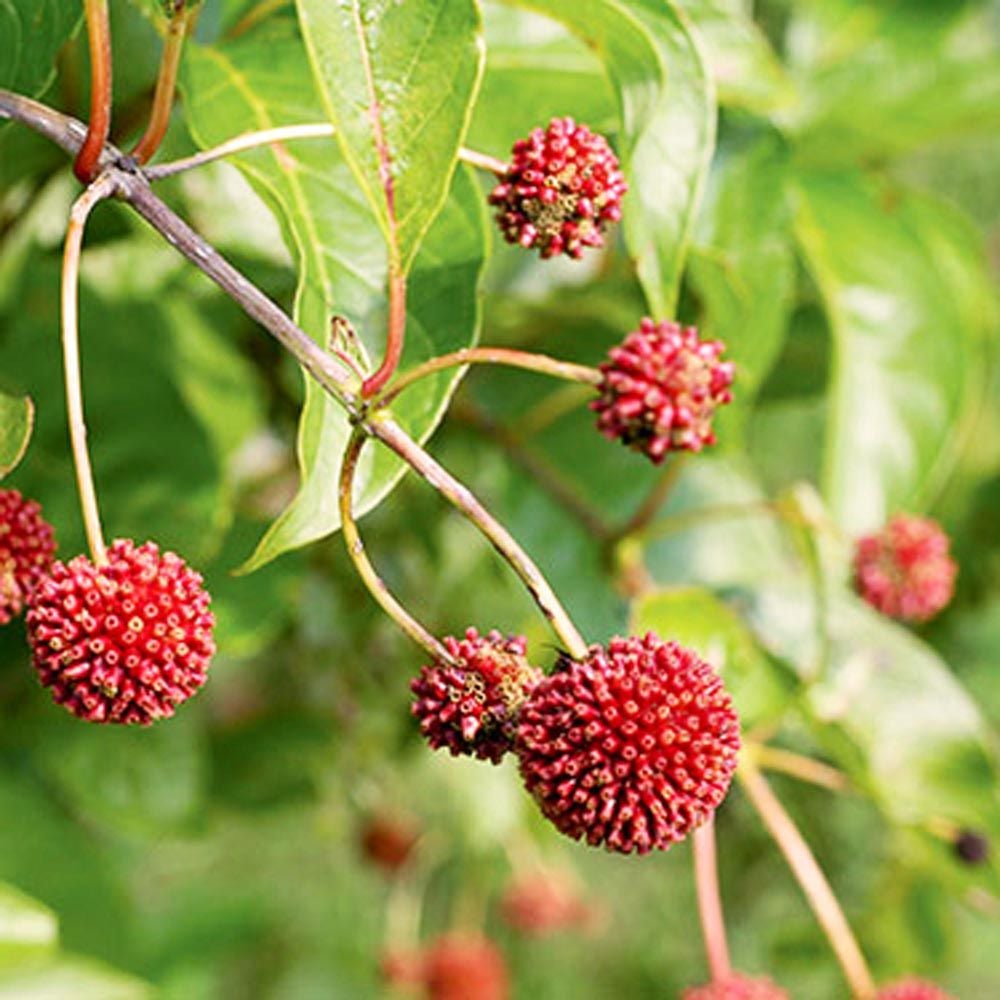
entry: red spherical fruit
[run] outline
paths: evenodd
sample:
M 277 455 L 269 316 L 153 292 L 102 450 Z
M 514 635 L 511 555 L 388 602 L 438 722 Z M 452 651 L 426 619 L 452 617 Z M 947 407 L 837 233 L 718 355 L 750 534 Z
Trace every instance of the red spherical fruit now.
M 752 978 L 733 973 L 725 979 L 686 989 L 682 995 L 682 1000 L 789 1000 L 789 994 L 768 978 Z
M 547 129 L 537 128 L 513 145 L 510 165 L 488 200 L 498 208 L 496 219 L 506 240 L 528 248 L 537 248 L 544 259 L 562 254 L 579 259 L 586 247 L 600 247 L 603 243 L 602 233 L 607 224 L 621 219 L 621 199 L 628 189 L 617 159 L 604 137 L 575 122 L 572 118 L 552 119 Z
M 34 588 L 51 566 L 56 548 L 52 526 L 44 520 L 38 502 L 25 498 L 16 490 L 0 489 L 0 625 L 5 624 L 20 613 Z
M 614 638 L 606 648 L 592 646 L 584 662 L 563 661 L 554 673 L 541 681 L 521 710 L 516 745 L 522 777 L 546 816 L 566 835 L 624 853 L 668 848 L 709 817 L 725 797 L 735 769 L 740 743 L 738 717 L 717 673 L 694 652 L 650 633 L 644 637 Z
M 510 993 L 509 978 L 502 954 L 490 940 L 480 935 L 460 932 L 452 932 L 441 937 L 425 952 L 423 970 L 424 984 L 430 1000 L 506 1000 Z
M 446 748 L 454 755 L 471 755 L 496 763 L 512 748 L 517 715 L 526 698 L 543 674 L 525 658 L 526 640 L 520 636 L 505 636 L 495 629 L 483 638 L 471 627 L 462 639 L 446 636 L 442 643 L 455 661 L 455 665 L 440 661 L 424 666 L 410 686 L 416 696 L 411 712 L 419 720 L 421 731 L 433 749 Z
M 586 924 L 591 916 L 590 910 L 568 880 L 552 872 L 526 872 L 512 879 L 505 889 L 501 901 L 501 914 L 506 923 L 526 936 L 536 937 Z
M 907 978 L 880 989 L 876 996 L 876 1000 L 955 1000 L 952 996 L 933 983 L 915 978 Z
M 395 873 L 406 864 L 420 836 L 420 830 L 415 821 L 396 813 L 383 813 L 370 816 L 362 827 L 360 841 L 365 856 L 375 865 L 390 875 Z
M 698 451 L 716 440 L 711 424 L 716 408 L 732 400 L 733 363 L 719 361 L 724 345 L 719 341 L 700 341 L 696 328 L 644 318 L 638 330 L 630 333 L 621 344 L 609 351 L 609 360 L 599 365 L 604 379 L 598 387 L 600 397 L 590 405 L 598 414 L 598 429 L 609 439 L 619 439 L 626 445 L 645 454 L 656 464 L 660 464 L 671 450 Z
M 856 588 L 866 601 L 887 616 L 914 623 L 926 622 L 944 608 L 952 598 L 958 567 L 949 555 L 949 538 L 933 519 L 903 514 L 897 514 L 889 520 L 880 533 L 861 538 L 857 544 L 854 561 Z
M 34 664 L 44 685 L 51 687 L 54 699 L 78 717 L 92 722 L 148 724 L 169 716 L 204 683 L 208 666 L 215 649 L 212 634 L 214 621 L 201 577 L 172 552 L 161 552 L 152 541 L 138 547 L 130 540 L 116 540 L 109 546 L 107 564 L 96 565 L 82 555 L 65 564 L 57 561 L 30 598 L 26 622 Z

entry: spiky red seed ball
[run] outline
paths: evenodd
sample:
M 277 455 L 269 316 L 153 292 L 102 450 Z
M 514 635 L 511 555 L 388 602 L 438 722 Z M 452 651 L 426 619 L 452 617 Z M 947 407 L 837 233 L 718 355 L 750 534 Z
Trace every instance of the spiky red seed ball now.
M 668 848 L 710 817 L 728 792 L 740 745 L 738 716 L 717 672 L 693 651 L 649 633 L 644 637 L 614 638 L 606 648 L 594 645 L 583 662 L 563 661 L 554 673 L 540 682 L 521 710 L 516 746 L 522 778 L 546 816 L 566 835 L 624 853 Z
M 517 715 L 529 693 L 542 677 L 541 671 L 529 664 L 525 656 L 526 642 L 524 636 L 505 636 L 495 629 L 482 638 L 475 628 L 468 628 L 464 638 L 444 637 L 443 645 L 456 662 L 454 666 L 442 661 L 425 666 L 410 685 L 415 697 L 411 712 L 419 720 L 421 732 L 433 749 L 447 748 L 453 756 L 471 755 L 497 764 L 512 747 Z
M 639 329 L 628 334 L 622 343 L 609 351 L 609 359 L 599 366 L 604 378 L 598 387 L 599 397 L 590 406 L 598 415 L 597 427 L 608 439 L 619 439 L 627 446 L 645 454 L 656 464 L 661 463 L 669 452 L 679 450 L 699 451 L 716 440 L 711 424 L 716 408 L 732 400 L 734 364 L 719 360 L 724 348 L 722 341 L 701 341 L 694 326 L 683 327 L 673 322 L 655 322 L 649 317 L 642 319 Z
M 537 937 L 584 925 L 590 921 L 591 911 L 574 887 L 567 879 L 553 872 L 527 872 L 513 878 L 505 888 L 501 900 L 501 915 L 507 924 L 526 936 Z
M 585 248 L 603 246 L 603 231 L 607 225 L 621 220 L 621 200 L 628 189 L 618 161 L 604 137 L 567 117 L 553 119 L 546 129 L 537 128 L 514 144 L 509 167 L 488 199 L 497 209 L 496 219 L 507 242 L 538 250 L 544 259 L 561 253 L 573 258 L 581 257 Z
M 56 549 L 53 528 L 42 516 L 40 506 L 36 501 L 24 498 L 17 490 L 0 489 L 0 625 L 4 625 L 21 612 L 35 587 L 52 563 Z
M 686 989 L 682 995 L 682 1000 L 789 1000 L 789 994 L 782 988 L 767 978 L 753 978 L 734 973 L 725 979 Z
M 915 978 L 908 978 L 894 983 L 880 989 L 876 996 L 876 1000 L 955 1000 L 952 996 L 933 983 Z
M 958 567 L 949 554 L 949 539 L 938 523 L 930 518 L 900 514 L 891 518 L 879 533 L 861 538 L 857 544 L 854 561 L 856 587 L 863 599 L 887 616 L 914 623 L 925 622 L 942 610 L 952 599 Z
M 507 1000 L 510 994 L 509 976 L 503 956 L 495 944 L 484 936 L 461 932 L 451 932 L 439 938 L 424 954 L 423 971 L 424 984 L 430 1000 Z
M 210 596 L 202 585 L 202 577 L 173 552 L 161 552 L 152 541 L 137 547 L 131 540 L 115 540 L 107 550 L 108 564 L 97 566 L 82 554 L 68 563 L 54 562 L 49 576 L 42 580 L 31 597 L 26 620 L 34 664 L 42 683 L 51 688 L 54 700 L 82 719 L 102 723 L 148 724 L 168 717 L 203 684 L 215 648 L 212 635 L 215 620 L 209 610 Z

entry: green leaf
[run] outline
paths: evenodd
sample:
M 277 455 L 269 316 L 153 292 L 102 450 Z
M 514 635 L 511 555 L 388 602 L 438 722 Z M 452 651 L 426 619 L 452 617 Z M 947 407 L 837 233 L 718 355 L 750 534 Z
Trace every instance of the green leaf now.
M 556 117 L 570 115 L 597 131 L 613 130 L 617 117 L 615 99 L 600 61 L 584 44 L 561 25 L 531 12 L 487 4 L 484 9 L 487 49 L 486 68 L 468 136 L 468 145 L 506 161 L 514 141 L 526 135 L 535 127 Z
M 74 32 L 82 17 L 82 4 L 77 0 L 4 0 L 0 5 L 0 87 L 33 97 L 37 96 L 47 89 L 55 73 L 55 59 L 60 49 Z
M 828 643 L 825 672 L 809 689 L 809 703 L 816 719 L 817 736 L 826 742 L 832 754 L 868 788 L 892 821 L 910 826 L 942 818 L 966 828 L 987 831 L 992 840 L 1000 835 L 1000 796 L 994 736 L 975 705 L 938 655 L 909 631 L 877 613 L 851 594 L 842 593 L 831 601 L 827 617 Z M 769 647 L 809 678 L 816 664 L 818 638 L 801 593 L 771 587 L 749 596 L 751 625 Z M 832 737 L 838 732 L 849 741 L 850 751 Z
M 383 236 L 334 141 L 312 140 L 242 154 L 235 161 L 279 217 L 300 269 L 295 319 L 316 341 L 326 344 L 332 315 L 346 316 L 358 334 L 362 354 L 379 356 L 384 339 L 387 258 Z M 211 146 L 239 132 L 323 119 L 301 42 L 280 24 L 224 49 L 188 47 L 184 78 L 189 126 L 200 145 Z M 407 339 L 401 371 L 435 355 L 475 343 L 479 324 L 478 283 L 485 253 L 485 227 L 482 199 L 467 170 L 456 171 L 449 198 L 416 256 L 408 283 Z M 341 455 L 351 428 L 341 407 L 309 380 L 299 434 L 299 461 L 303 479 L 297 497 L 270 529 L 243 569 L 256 569 L 283 552 L 328 535 L 339 527 L 336 484 Z M 437 425 L 460 374 L 446 371 L 405 392 L 392 411 L 412 436 L 424 441 Z M 403 472 L 400 462 L 373 446 L 363 456 L 356 509 L 361 514 L 383 499 Z
M 56 946 L 58 931 L 55 917 L 50 909 L 11 886 L 0 883 L 0 984 L 2 980 L 4 966 L 51 951 Z
M 58 788 L 65 802 L 86 820 L 113 831 L 147 837 L 160 837 L 168 831 L 190 829 L 202 806 L 206 783 L 197 721 L 190 708 L 167 724 L 146 728 L 84 725 L 62 713 L 47 717 L 37 758 L 47 778 Z
M 31 966 L 14 970 L 5 976 L 0 975 L 0 1000 L 53 1000 L 60 997 L 71 997 L 75 1000 L 152 1000 L 154 993 L 149 985 L 92 960 L 80 958 L 61 957 L 54 962 L 39 967 Z
M 410 270 L 416 251 L 447 196 L 476 95 L 484 59 L 479 13 L 473 0 L 439 0 L 433 3 L 389 3 L 367 0 L 331 3 L 326 0 L 298 0 L 299 19 L 326 113 L 335 126 L 343 153 L 366 195 L 390 245 L 390 258 L 397 257 L 404 273 Z
M 620 109 L 622 128 L 618 143 L 623 169 L 632 187 L 624 201 L 624 232 L 649 308 L 658 317 L 671 317 L 674 312 L 682 272 L 715 141 L 715 112 L 713 87 L 691 29 L 673 3 L 656 0 L 526 0 L 520 4 L 561 21 L 598 53 L 613 85 Z
M 27 448 L 34 424 L 35 411 L 33 402 L 29 396 L 12 396 L 0 391 L 0 480 L 12 471 L 22 459 Z
M 714 172 L 700 222 L 697 249 L 691 260 L 691 280 L 704 306 L 703 334 L 725 341 L 727 358 L 737 364 L 733 406 L 723 407 L 716 415 L 718 437 L 725 445 L 729 426 L 745 416 L 762 382 L 775 361 L 787 330 L 795 285 L 795 267 L 789 213 L 785 196 L 787 167 L 785 157 L 775 143 L 766 140 L 747 151 L 725 157 Z
M 789 693 L 769 658 L 759 647 L 753 635 L 734 610 L 708 590 L 698 587 L 680 587 L 651 592 L 635 602 L 632 608 L 630 634 L 642 634 L 649 631 L 693 649 L 713 666 L 722 676 L 738 710 L 743 730 L 779 716 L 788 705 Z
M 879 526 L 894 510 L 925 507 L 950 468 L 961 436 L 961 423 L 976 401 L 978 348 L 984 340 L 983 317 L 972 317 L 956 295 L 956 279 L 967 287 L 983 286 L 983 263 L 967 232 L 939 229 L 941 212 L 925 199 L 899 194 L 859 175 L 814 174 L 801 177 L 798 187 L 796 231 L 808 264 L 823 295 L 833 333 L 834 356 L 822 486 L 832 513 L 849 533 L 859 533 Z
M 741 4 L 725 0 L 681 0 L 681 6 L 690 18 L 703 43 L 706 63 L 715 81 L 720 104 L 744 108 L 758 113 L 770 112 L 786 107 L 794 100 L 795 92 L 791 81 L 764 33 L 744 11 Z

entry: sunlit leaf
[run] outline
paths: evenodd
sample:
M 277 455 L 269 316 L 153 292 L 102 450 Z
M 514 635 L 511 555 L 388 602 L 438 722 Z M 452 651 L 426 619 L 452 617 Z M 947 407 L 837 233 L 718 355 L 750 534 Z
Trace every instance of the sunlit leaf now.
M 920 199 L 909 198 L 855 174 L 818 174 L 802 177 L 798 186 L 796 229 L 809 266 L 824 297 L 835 342 L 824 472 L 824 493 L 835 517 L 852 534 L 877 527 L 893 510 L 925 506 L 951 465 L 963 415 L 974 402 L 976 353 L 983 337 L 980 319 L 970 326 L 968 311 L 955 294 L 955 270 L 972 286 L 983 265 L 974 247 L 956 231 L 942 232 L 935 225 L 940 214 Z M 947 251 L 948 272 L 937 262 Z
M 338 140 L 348 163 L 362 187 L 404 270 L 409 270 L 418 247 L 447 196 L 481 74 L 484 54 L 479 13 L 472 0 L 450 0 L 446 2 L 390 4 L 368 0 L 331 3 L 326 0 L 298 0 L 299 17 L 326 114 L 336 127 Z

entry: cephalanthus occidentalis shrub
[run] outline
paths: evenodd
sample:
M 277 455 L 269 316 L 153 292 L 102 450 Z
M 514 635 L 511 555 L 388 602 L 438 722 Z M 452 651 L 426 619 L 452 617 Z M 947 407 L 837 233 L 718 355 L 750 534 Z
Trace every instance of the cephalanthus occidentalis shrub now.
M 734 973 L 725 978 L 686 989 L 682 995 L 682 1000 L 789 1000 L 789 993 L 766 977 L 754 978 Z
M 34 588 L 52 564 L 56 549 L 53 527 L 42 517 L 40 505 L 36 501 L 24 498 L 18 490 L 0 489 L 0 626 L 5 624 L 21 613 Z
M 600 365 L 603 380 L 598 389 L 601 396 L 590 405 L 598 415 L 598 428 L 608 439 L 617 439 L 627 446 L 644 454 L 659 465 L 669 452 L 678 450 L 699 451 L 716 440 L 711 424 L 716 408 L 731 401 L 735 365 L 719 360 L 725 346 L 719 341 L 701 341 L 695 327 L 643 318 L 638 330 L 631 332 L 620 345 L 610 350 L 609 359 Z
M 876 1000 L 956 1000 L 944 991 L 934 983 L 916 978 L 907 978 L 882 988 L 877 992 Z
M 54 699 L 77 717 L 93 722 L 147 724 L 168 717 L 203 684 L 215 648 L 212 636 L 214 621 L 201 577 L 173 552 L 161 552 L 152 541 L 137 547 L 131 540 L 115 540 L 108 549 L 106 565 L 97 565 L 82 554 L 67 563 L 56 561 L 31 594 L 26 618 L 28 639 L 35 667 L 43 684 L 51 688 Z
M 927 622 L 944 608 L 952 599 L 958 567 L 949 554 L 949 539 L 938 523 L 930 518 L 897 513 L 890 519 L 881 531 L 858 540 L 854 558 L 854 569 L 856 588 L 865 601 L 887 616 L 913 623 Z
M 553 119 L 546 129 L 537 128 L 514 144 L 508 169 L 489 196 L 490 203 L 497 207 L 496 219 L 506 240 L 526 248 L 537 248 L 544 259 L 562 254 L 579 259 L 586 247 L 602 247 L 604 227 L 621 219 L 621 201 L 628 188 L 617 159 L 604 137 L 567 117 Z

